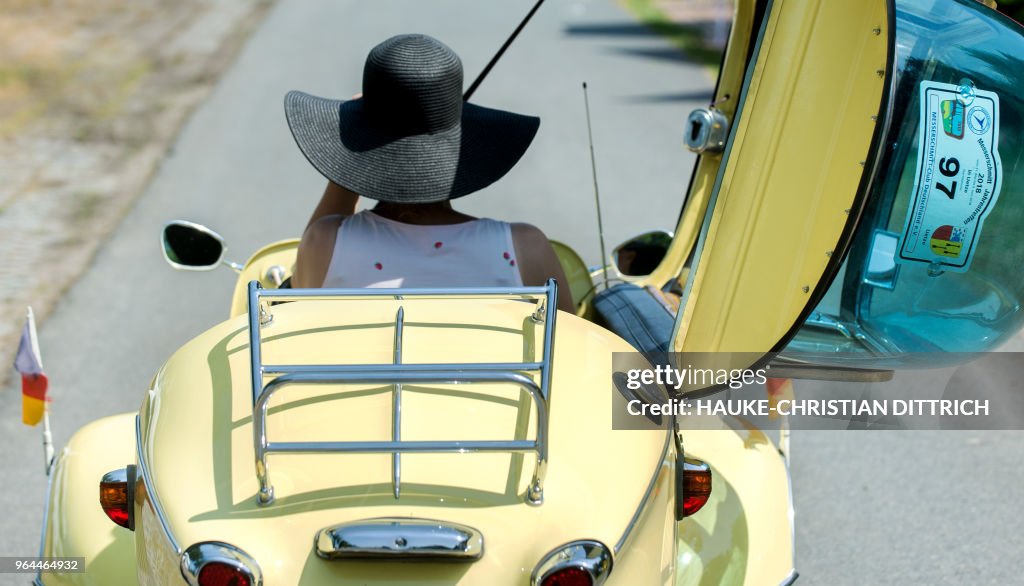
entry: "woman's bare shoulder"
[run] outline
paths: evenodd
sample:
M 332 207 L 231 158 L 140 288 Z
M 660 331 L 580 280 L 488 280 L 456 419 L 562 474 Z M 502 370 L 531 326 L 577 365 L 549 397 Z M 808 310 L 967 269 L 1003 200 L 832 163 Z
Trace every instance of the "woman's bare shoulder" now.
M 334 214 L 321 217 L 310 223 L 306 228 L 302 237 L 303 241 L 309 240 L 312 242 L 318 242 L 325 238 L 329 237 L 333 241 L 341 222 L 349 215 L 345 214 Z
M 566 278 L 558 258 L 545 233 L 535 226 L 525 223 L 512 223 L 511 230 L 513 241 L 519 261 L 520 274 L 525 285 L 543 285 L 548 278 L 555 278 L 561 286 L 558 295 L 558 303 L 559 309 L 571 312 L 575 310 Z
M 542 246 L 549 246 L 548 239 L 544 232 L 532 224 L 518 222 L 510 224 L 512 236 L 517 243 L 521 243 L 525 245 Z

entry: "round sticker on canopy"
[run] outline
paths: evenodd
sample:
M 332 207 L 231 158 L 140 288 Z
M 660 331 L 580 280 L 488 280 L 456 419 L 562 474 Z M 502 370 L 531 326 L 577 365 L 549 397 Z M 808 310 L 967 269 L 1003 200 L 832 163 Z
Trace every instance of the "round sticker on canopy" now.
M 921 118 L 917 166 L 907 217 L 897 249 L 896 262 L 903 264 L 924 263 L 932 269 L 966 272 L 976 251 L 984 221 L 995 205 L 1001 189 L 1002 171 L 998 150 L 999 102 L 997 93 L 978 89 L 962 80 L 959 85 L 928 81 L 921 82 Z

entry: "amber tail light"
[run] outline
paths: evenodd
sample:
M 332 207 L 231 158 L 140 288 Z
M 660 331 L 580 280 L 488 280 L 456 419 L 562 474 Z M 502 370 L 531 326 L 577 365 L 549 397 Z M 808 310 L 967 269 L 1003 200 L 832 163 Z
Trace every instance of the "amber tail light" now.
M 677 477 L 676 514 L 677 521 L 697 513 L 707 502 L 712 492 L 712 475 L 709 465 L 699 460 L 684 457 L 681 462 L 677 462 L 676 479 Z
M 133 464 L 124 468 L 105 473 L 99 484 L 99 501 L 102 509 L 109 519 L 119 526 L 134 530 L 134 515 L 133 517 L 136 468 Z

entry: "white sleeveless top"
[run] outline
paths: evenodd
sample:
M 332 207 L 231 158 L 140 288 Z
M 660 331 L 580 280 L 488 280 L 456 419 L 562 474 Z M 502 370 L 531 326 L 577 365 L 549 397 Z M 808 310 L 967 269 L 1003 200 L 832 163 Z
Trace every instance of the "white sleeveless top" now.
M 510 224 L 486 218 L 450 225 L 416 225 L 395 221 L 366 210 L 343 219 L 337 233 L 334 251 L 323 284 L 324 288 L 472 287 L 523 286 L 515 255 Z

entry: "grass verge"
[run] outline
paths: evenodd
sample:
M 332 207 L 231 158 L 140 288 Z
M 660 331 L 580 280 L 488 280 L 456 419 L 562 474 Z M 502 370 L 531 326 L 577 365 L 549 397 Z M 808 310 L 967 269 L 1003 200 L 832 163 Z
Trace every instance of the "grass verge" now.
M 720 49 L 708 46 L 704 40 L 704 30 L 700 25 L 679 23 L 669 19 L 667 15 L 659 8 L 655 0 L 619 0 L 640 22 L 659 34 L 665 37 L 674 45 L 684 52 L 690 60 L 708 67 L 715 73 L 720 65 L 722 53 Z

